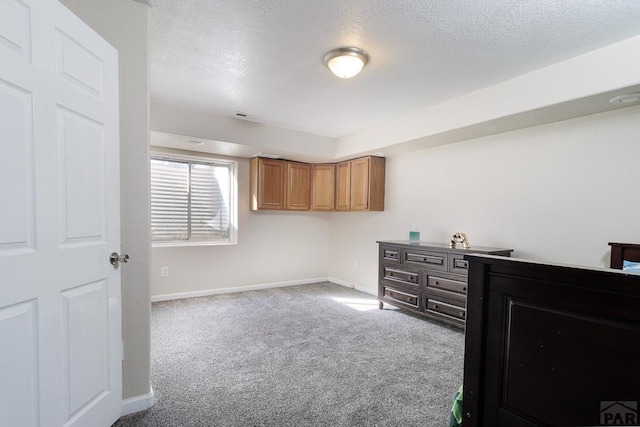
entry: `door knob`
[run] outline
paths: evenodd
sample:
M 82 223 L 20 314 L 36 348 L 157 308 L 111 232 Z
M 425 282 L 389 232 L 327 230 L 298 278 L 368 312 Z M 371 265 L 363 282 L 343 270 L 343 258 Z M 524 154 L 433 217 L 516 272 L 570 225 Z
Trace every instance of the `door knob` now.
M 117 252 L 112 252 L 114 253 L 111 253 L 109 258 L 110 264 L 114 266 L 114 268 L 118 268 L 120 262 L 124 263 L 128 263 L 130 258 L 128 254 L 119 255 Z

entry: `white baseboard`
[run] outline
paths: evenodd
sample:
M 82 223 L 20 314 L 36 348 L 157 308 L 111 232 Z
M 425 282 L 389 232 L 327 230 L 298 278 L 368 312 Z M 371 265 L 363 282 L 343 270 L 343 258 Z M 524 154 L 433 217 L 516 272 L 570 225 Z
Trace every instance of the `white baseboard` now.
M 148 409 L 154 405 L 155 401 L 155 397 L 152 388 L 149 393 L 131 398 L 123 400 L 122 405 L 122 416 L 128 415 L 130 414 Z
M 322 277 L 320 278 L 314 278 L 297 280 L 291 281 L 262 284 L 246 286 L 232 287 L 189 292 L 156 295 L 151 297 L 151 302 L 155 302 L 180 299 L 206 296 L 229 293 L 273 288 L 309 284 L 329 281 L 328 277 Z
M 328 279 L 326 279 L 332 283 L 340 285 L 346 287 L 354 289 L 356 288 L 350 283 L 333 277 L 328 277 Z
M 357 286 L 350 283 L 333 277 L 329 277 L 327 280 L 333 283 L 350 288 L 366 293 L 372 295 L 377 296 L 377 289 L 374 289 Z

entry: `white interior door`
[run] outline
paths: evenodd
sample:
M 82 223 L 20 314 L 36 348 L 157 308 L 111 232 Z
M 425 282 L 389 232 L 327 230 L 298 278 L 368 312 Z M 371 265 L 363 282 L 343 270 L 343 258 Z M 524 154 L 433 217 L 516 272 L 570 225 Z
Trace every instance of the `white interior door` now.
M 117 51 L 55 0 L 0 0 L 0 426 L 110 426 L 121 414 L 121 304 L 119 271 L 109 264 L 109 254 L 120 249 L 118 143 L 119 145 Z

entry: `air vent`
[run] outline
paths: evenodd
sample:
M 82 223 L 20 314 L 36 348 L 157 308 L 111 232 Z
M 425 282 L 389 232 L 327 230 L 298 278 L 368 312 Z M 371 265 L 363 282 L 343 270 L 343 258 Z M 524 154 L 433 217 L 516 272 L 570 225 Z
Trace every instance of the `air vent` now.
M 640 100 L 640 92 L 633 92 L 635 93 L 630 93 L 614 97 L 609 102 L 613 104 L 629 104 L 634 103 Z
M 259 118 L 259 116 L 253 114 L 237 111 L 235 112 L 234 113 L 234 117 L 239 119 L 253 121 L 257 121 Z

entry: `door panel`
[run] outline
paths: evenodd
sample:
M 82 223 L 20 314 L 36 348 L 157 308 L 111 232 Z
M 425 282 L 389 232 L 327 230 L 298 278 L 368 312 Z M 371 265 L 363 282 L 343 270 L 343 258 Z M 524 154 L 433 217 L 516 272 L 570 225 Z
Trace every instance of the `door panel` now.
M 76 112 L 58 107 L 58 122 L 59 150 L 61 159 L 60 200 L 59 206 L 63 209 L 60 214 L 62 238 L 62 243 L 68 243 L 104 241 L 105 225 L 105 189 L 104 166 L 105 162 L 104 131 L 104 124 L 95 121 Z
M 310 174 L 311 168 L 309 164 L 306 164 L 294 162 L 286 162 L 286 172 L 287 184 L 285 194 L 286 192 L 286 209 L 291 210 L 309 210 L 310 206 Z
M 104 64 L 102 60 L 84 46 L 77 42 L 56 27 L 56 68 L 58 76 L 83 91 L 101 100 L 103 93 L 104 71 Z
M 363 159 L 358 159 L 351 162 L 351 202 L 350 206 L 351 210 L 363 211 L 368 210 L 369 184 L 369 158 L 361 158 Z
M 0 186 L 0 284 L 0 379 L 0 426 L 109 426 L 121 415 L 122 398 L 120 272 L 109 264 L 109 253 L 120 250 L 118 80 L 117 52 L 86 25 L 55 0 L 0 0 L 0 176 L 0 181 L 12 184 Z
M 101 397 L 102 393 L 109 391 L 108 364 L 108 308 L 105 303 L 107 299 L 107 281 L 100 281 L 62 292 L 61 296 L 62 314 L 64 359 L 66 363 L 63 376 L 67 416 L 72 417 L 77 411 L 97 398 Z
M 3 137 L 0 147 L 0 165 L 3 181 L 9 183 L 3 191 L 3 205 L 0 211 L 0 224 L 12 225 L 0 228 L 0 256 L 16 249 L 34 249 L 34 182 L 32 116 L 33 112 L 32 98 L 31 93 L 4 80 L 0 80 L 0 133 Z
M 19 0 L 5 1 L 0 3 L 0 47 L 14 53 L 23 59 L 27 60 L 31 59 L 30 51 L 31 51 L 30 35 L 31 31 L 30 26 L 30 11 L 29 7 Z
M 0 309 L 0 336 L 4 338 L 2 344 L 5 349 L 14 349 L 15 351 L 0 351 L 0 395 L 4 397 L 0 402 L 0 413 L 10 415 L 7 419 L 3 418 L 4 425 L 11 426 L 36 426 L 38 421 L 38 384 L 37 347 L 38 335 L 36 314 L 37 310 L 35 299 Z
M 351 162 L 344 162 L 342 163 L 338 163 L 336 167 L 336 187 L 335 198 L 336 196 L 335 207 L 337 211 L 346 211 L 350 210 L 351 190 Z

